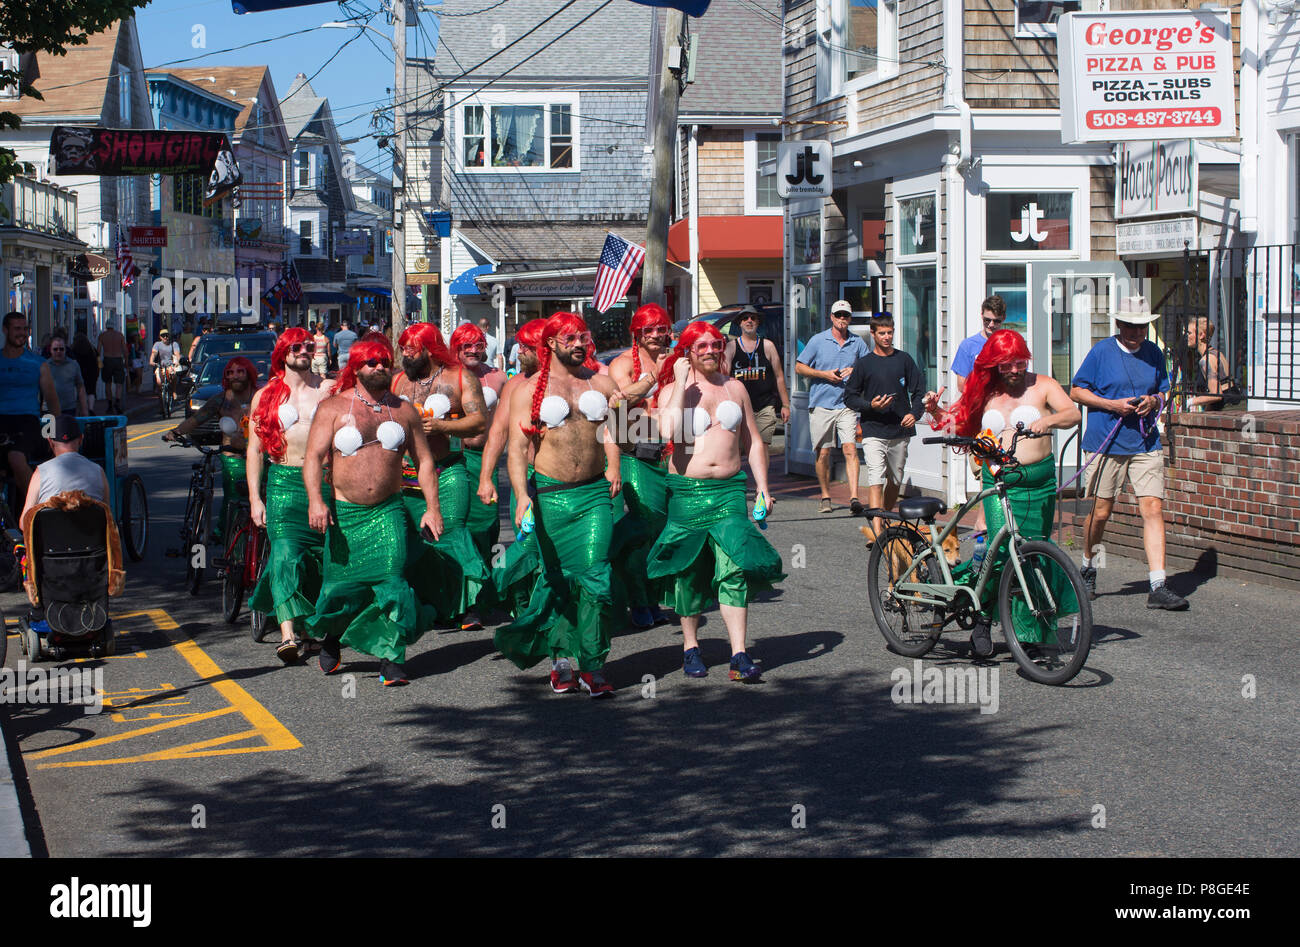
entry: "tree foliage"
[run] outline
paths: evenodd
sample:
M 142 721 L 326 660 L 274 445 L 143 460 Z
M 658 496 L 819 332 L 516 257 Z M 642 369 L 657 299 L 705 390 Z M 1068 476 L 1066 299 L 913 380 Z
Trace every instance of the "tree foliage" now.
M 0 43 L 7 44 L 20 53 L 39 53 L 66 55 L 71 47 L 86 45 L 91 37 L 148 4 L 149 0 L 9 0 L 0 1 Z M 0 147 L 0 185 L 18 173 L 33 173 L 30 163 L 19 162 L 13 149 Z M 22 82 L 21 71 L 0 68 L 0 87 L 17 84 L 23 96 L 42 98 L 37 90 Z M 22 124 L 20 118 L 12 112 L 0 111 L 0 131 L 16 129 Z

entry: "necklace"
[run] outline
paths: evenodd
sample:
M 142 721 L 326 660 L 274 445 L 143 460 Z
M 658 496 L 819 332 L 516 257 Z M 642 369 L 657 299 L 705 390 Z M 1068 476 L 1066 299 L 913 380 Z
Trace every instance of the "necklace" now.
M 437 371 L 432 374 L 426 381 L 420 381 L 412 380 L 412 385 L 423 390 L 423 394 L 427 396 L 430 391 L 433 384 L 440 375 L 445 367 L 440 365 Z
M 383 405 L 378 403 L 372 403 L 363 395 L 357 390 L 356 396 L 365 404 L 370 407 L 374 413 L 379 414 L 383 409 Z

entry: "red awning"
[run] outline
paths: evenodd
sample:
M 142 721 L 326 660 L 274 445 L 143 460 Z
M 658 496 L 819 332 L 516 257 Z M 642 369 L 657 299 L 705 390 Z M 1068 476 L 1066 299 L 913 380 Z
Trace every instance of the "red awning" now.
M 781 259 L 782 255 L 782 232 L 783 218 L 778 215 L 730 215 L 726 216 L 702 216 L 699 220 L 699 255 L 702 260 L 714 259 L 759 258 Z M 690 258 L 689 235 L 690 218 L 683 218 L 670 227 L 668 237 L 668 260 L 686 265 Z

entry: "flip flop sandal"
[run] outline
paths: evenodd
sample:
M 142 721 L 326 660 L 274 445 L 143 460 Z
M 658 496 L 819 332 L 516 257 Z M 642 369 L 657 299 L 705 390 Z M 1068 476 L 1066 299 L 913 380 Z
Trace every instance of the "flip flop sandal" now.
M 287 665 L 296 662 L 299 656 L 298 644 L 292 640 L 282 642 L 277 649 L 276 654 L 283 663 Z

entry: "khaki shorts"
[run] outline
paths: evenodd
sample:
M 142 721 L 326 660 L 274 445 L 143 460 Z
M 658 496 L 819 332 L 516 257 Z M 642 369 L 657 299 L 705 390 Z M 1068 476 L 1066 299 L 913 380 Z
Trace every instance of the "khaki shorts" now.
M 849 408 L 831 409 L 817 407 L 810 410 L 810 434 L 814 450 L 833 447 L 836 433 L 840 445 L 853 445 L 857 429 L 858 413 Z
M 755 422 L 761 438 L 765 445 L 771 447 L 778 419 L 776 406 L 768 406 L 755 411 Z
M 1136 497 L 1154 497 L 1164 499 L 1165 485 L 1163 451 L 1158 450 L 1132 455 L 1104 456 L 1098 457 L 1091 473 L 1088 493 L 1102 499 L 1114 499 L 1119 493 L 1127 476 Z
M 902 485 L 909 438 L 892 439 L 864 437 L 862 445 L 867 478 L 866 486 L 882 486 L 889 482 Z

